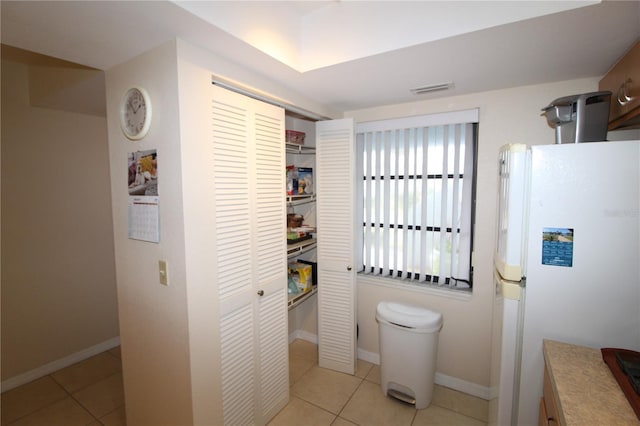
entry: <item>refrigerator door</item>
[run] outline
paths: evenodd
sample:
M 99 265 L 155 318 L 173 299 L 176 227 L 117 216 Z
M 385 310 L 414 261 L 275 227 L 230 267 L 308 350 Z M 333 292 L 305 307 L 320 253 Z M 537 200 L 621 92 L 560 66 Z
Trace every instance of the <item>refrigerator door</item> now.
M 502 147 L 499 156 L 499 183 L 496 249 L 494 260 L 496 269 L 504 279 L 512 281 L 520 281 L 525 274 L 523 237 L 527 219 L 527 205 L 528 157 L 529 153 L 525 144 L 510 144 Z
M 531 193 L 529 223 L 526 295 L 523 338 L 521 381 L 518 424 L 523 425 L 537 424 L 539 398 L 542 394 L 544 364 L 541 340 L 548 339 L 596 348 L 614 347 L 640 351 L 640 140 L 578 144 L 535 146 L 531 148 Z
M 489 425 L 513 425 L 516 418 L 517 400 L 519 385 L 519 376 L 521 352 L 522 308 L 522 302 L 524 298 L 524 291 L 519 282 L 513 282 L 502 279 L 497 271 L 494 271 L 495 298 L 494 303 L 492 335 L 492 360 L 490 380 L 491 390 L 491 398 L 489 402 Z

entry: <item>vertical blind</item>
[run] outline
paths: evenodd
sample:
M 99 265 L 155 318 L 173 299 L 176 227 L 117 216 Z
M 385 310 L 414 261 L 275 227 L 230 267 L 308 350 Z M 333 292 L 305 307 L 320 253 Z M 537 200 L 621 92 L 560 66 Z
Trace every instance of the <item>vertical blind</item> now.
M 447 120 L 447 114 L 438 114 L 435 124 L 433 115 L 366 123 L 357 127 L 356 138 L 359 156 L 359 172 L 361 177 L 358 181 L 363 228 L 361 239 L 363 273 L 413 280 L 419 282 L 465 288 L 471 287 L 471 230 L 473 205 L 474 158 L 477 109 L 474 116 L 462 115 L 465 122 L 439 123 Z M 448 120 L 460 121 L 461 117 L 451 115 Z

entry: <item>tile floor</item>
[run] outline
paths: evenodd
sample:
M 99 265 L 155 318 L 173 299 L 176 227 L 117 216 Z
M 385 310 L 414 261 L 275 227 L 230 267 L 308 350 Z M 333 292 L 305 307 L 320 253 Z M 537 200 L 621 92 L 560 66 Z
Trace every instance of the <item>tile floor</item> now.
M 432 403 L 427 409 L 417 410 L 411 406 L 383 395 L 380 386 L 380 367 L 359 359 L 355 377 L 317 367 L 317 346 L 304 340 L 296 340 L 290 346 L 290 400 L 287 406 L 270 422 L 268 426 L 303 425 L 313 426 L 320 425 L 345 426 L 350 425 L 412 426 L 433 425 L 467 425 L 471 426 L 487 424 L 488 402 L 441 386 L 435 386 Z
M 423 410 L 416 410 L 411 406 L 383 396 L 380 387 L 380 367 L 364 361 L 358 361 L 358 370 L 354 376 L 319 368 L 317 364 L 317 346 L 304 340 L 296 340 L 290 346 L 290 402 L 269 424 L 269 426 L 305 426 L 328 425 L 336 426 L 357 425 L 411 426 L 432 425 L 487 425 L 488 402 L 436 385 L 431 406 Z M 126 426 L 119 347 L 95 356 L 20 387 L 1 394 L 1 425 L 6 426 L 73 426 L 77 425 L 100 426 Z
M 5 392 L 0 396 L 2 426 L 72 426 L 81 425 L 100 426 L 126 426 L 124 406 L 124 398 L 120 352 L 119 347 L 97 355 L 14 389 Z

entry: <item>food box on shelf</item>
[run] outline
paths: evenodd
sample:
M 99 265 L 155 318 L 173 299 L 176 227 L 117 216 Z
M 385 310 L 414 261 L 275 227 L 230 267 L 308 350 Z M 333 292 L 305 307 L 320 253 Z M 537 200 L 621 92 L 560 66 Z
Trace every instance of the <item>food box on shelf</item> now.
M 295 263 L 289 264 L 289 273 L 298 287 L 301 292 L 305 292 L 311 290 L 313 282 L 313 270 L 312 265 L 297 262 Z
M 285 132 L 286 138 L 286 142 L 289 143 L 301 145 L 304 145 L 305 138 L 306 136 L 305 132 L 298 131 L 292 130 L 286 130 Z
M 317 263 L 312 261 L 302 260 L 304 259 L 298 259 L 297 262 L 298 263 L 309 265 L 312 267 L 312 285 L 315 286 L 317 285 Z
M 315 228 L 310 227 L 306 226 L 299 227 L 287 227 L 287 244 L 292 244 L 303 241 L 313 238 L 313 233 L 315 233 Z
M 286 168 L 286 187 L 287 195 L 298 195 L 299 182 L 298 173 L 298 169 L 293 165 L 287 165 Z
M 288 213 L 287 216 L 287 228 L 298 228 L 302 226 L 304 218 L 303 215 L 292 213 Z
M 294 165 L 288 165 L 286 168 L 286 185 L 287 195 L 291 196 L 302 195 L 311 195 L 314 193 L 313 178 L 313 169 L 308 167 L 297 167 Z
M 298 167 L 298 195 L 304 195 L 302 194 L 310 195 L 314 193 L 313 178 L 313 172 L 312 168 L 304 167 Z

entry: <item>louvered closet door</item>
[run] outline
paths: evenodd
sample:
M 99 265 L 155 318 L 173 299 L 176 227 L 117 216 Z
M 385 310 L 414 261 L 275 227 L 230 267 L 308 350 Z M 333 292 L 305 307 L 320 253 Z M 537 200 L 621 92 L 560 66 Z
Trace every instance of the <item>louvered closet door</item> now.
M 320 122 L 316 124 L 316 143 L 317 215 L 318 247 L 317 251 L 318 279 L 318 345 L 320 366 L 351 374 L 355 373 L 357 356 L 356 347 L 356 298 L 354 253 L 355 221 L 354 213 L 355 165 L 354 126 L 352 119 Z
M 224 423 L 228 425 L 265 424 L 288 402 L 288 342 L 286 274 L 284 151 L 284 110 L 212 85 L 212 148 L 214 160 L 216 216 L 215 223 L 217 250 L 216 265 L 220 304 L 220 342 L 222 365 L 222 387 Z

